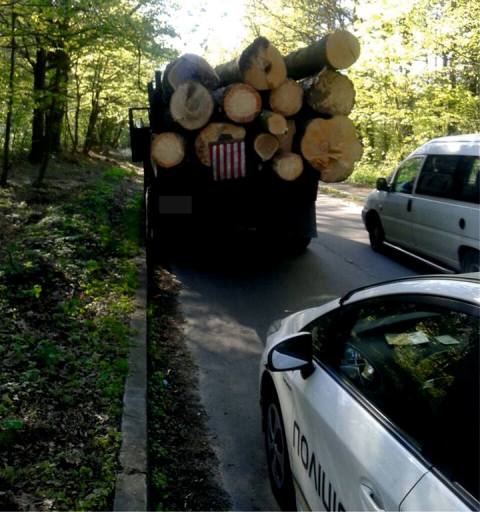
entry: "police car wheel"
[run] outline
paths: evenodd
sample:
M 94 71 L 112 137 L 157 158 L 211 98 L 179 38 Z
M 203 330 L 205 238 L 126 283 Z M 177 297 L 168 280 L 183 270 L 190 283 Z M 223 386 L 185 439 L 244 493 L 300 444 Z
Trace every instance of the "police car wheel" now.
M 377 217 L 373 217 L 368 226 L 368 231 L 370 244 L 372 249 L 377 252 L 380 252 L 383 247 L 383 243 L 385 238 L 384 231 L 381 222 Z
M 267 455 L 268 471 L 273 493 L 279 504 L 283 510 L 295 510 L 295 499 L 292 476 L 290 468 L 288 452 L 283 421 L 279 404 L 278 399 L 274 390 L 269 390 L 268 394 L 264 398 L 264 409 L 263 416 L 264 424 L 265 442 Z

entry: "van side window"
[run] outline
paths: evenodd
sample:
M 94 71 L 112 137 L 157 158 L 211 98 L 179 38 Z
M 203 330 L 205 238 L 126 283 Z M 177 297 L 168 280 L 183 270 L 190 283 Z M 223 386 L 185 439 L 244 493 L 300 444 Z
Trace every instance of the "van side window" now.
M 478 157 L 470 156 L 448 155 L 430 155 L 426 160 L 417 184 L 416 193 L 435 197 L 439 197 L 460 200 L 470 202 L 478 202 L 479 188 L 479 161 Z
M 391 185 L 391 192 L 397 192 L 411 194 L 417 173 L 420 168 L 423 161 L 423 157 L 416 157 L 408 160 L 402 163 L 399 167 L 396 174 L 393 182 Z

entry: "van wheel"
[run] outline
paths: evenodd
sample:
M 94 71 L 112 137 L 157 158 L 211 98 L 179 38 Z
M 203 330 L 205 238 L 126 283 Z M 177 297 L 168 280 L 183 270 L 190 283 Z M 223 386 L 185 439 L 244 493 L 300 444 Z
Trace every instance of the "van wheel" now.
M 295 495 L 287 445 L 282 415 L 277 395 L 274 389 L 269 387 L 263 398 L 263 415 L 265 442 L 267 457 L 268 472 L 272 490 L 275 497 L 282 510 L 295 510 Z
M 370 244 L 372 249 L 377 252 L 381 251 L 383 247 L 383 243 L 385 239 L 384 231 L 381 222 L 377 217 L 372 217 L 368 224 L 368 231 Z
M 468 249 L 463 255 L 461 259 L 461 268 L 463 273 L 471 273 L 480 271 L 480 252 L 473 249 Z

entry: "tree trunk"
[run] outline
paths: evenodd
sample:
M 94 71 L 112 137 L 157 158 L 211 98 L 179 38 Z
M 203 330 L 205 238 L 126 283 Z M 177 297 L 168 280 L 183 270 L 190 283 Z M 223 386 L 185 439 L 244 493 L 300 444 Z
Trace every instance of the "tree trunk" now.
M 352 82 L 347 76 L 327 68 L 325 68 L 314 77 L 303 80 L 302 85 L 305 90 L 305 97 L 309 106 L 319 113 L 331 116 L 340 115 L 349 115 L 354 105 L 355 97 L 355 90 Z
M 264 161 L 270 160 L 275 154 L 278 150 L 280 145 L 279 140 L 273 135 L 269 133 L 261 133 L 255 137 L 254 142 L 254 150 L 259 157 Z
M 293 153 L 280 153 L 279 155 L 275 156 L 272 163 L 272 167 L 275 173 L 282 179 L 286 181 L 292 181 L 298 178 L 302 174 L 303 170 L 303 161 L 301 156 L 297 154 Z
M 9 158 L 10 148 L 10 141 L 13 109 L 14 89 L 15 58 L 16 52 L 15 27 L 16 29 L 16 14 L 14 10 L 14 4 L 12 4 L 11 21 L 11 31 L 10 64 L 8 85 L 7 108 L 7 112 L 5 124 L 5 135 L 3 153 L 3 161 L 2 172 L 0 176 L 0 186 L 4 188 L 7 184 L 9 168 L 10 168 Z
M 206 166 L 211 166 L 210 149 L 210 144 L 223 140 L 244 140 L 246 133 L 245 128 L 227 123 L 210 123 L 198 134 L 195 140 L 195 151 L 200 162 Z
M 96 91 L 92 99 L 92 107 L 90 112 L 88 124 L 86 133 L 82 152 L 87 155 L 92 148 L 94 144 L 95 140 L 95 129 L 98 119 L 100 112 L 99 98 L 100 92 Z
M 173 132 L 164 132 L 154 137 L 151 147 L 151 155 L 156 164 L 162 167 L 167 168 L 173 167 L 181 163 L 185 156 L 185 141 L 181 135 Z
M 70 68 L 70 59 L 67 53 L 62 49 L 57 49 L 54 54 L 54 61 L 55 69 L 54 78 L 49 88 L 51 96 L 51 102 L 47 119 L 46 129 L 49 133 L 51 138 L 51 143 L 50 148 L 51 152 L 58 152 L 61 148 L 61 137 L 68 93 L 68 76 Z
M 236 83 L 214 91 L 213 96 L 215 101 L 224 113 L 227 118 L 236 123 L 248 123 L 254 120 L 261 110 L 262 104 L 261 98 L 259 94 L 254 88 L 247 84 L 241 83 Z
M 285 57 L 285 62 L 289 78 L 300 79 L 311 76 L 317 73 L 326 66 L 336 69 L 345 69 L 351 66 L 358 58 L 360 54 L 360 46 L 356 36 L 345 30 L 340 30 L 327 35 L 318 41 L 306 47 L 291 53 Z
M 295 80 L 287 79 L 284 83 L 270 92 L 269 103 L 271 110 L 286 117 L 292 116 L 299 112 L 302 106 L 303 100 L 303 88 Z
M 33 91 L 34 107 L 32 121 L 32 129 L 31 150 L 29 156 L 29 161 L 34 164 L 41 163 L 45 147 L 45 127 L 46 105 L 45 96 L 46 64 L 47 58 L 45 49 L 37 49 L 35 61 L 33 65 Z
M 286 80 L 287 76 L 284 59 L 276 47 L 263 37 L 259 37 L 242 52 L 238 60 L 234 60 L 216 67 L 215 70 L 220 78 L 221 85 L 228 85 L 235 82 L 246 82 L 258 90 L 264 90 L 273 89 L 279 86 Z
M 301 141 L 301 151 L 304 157 L 314 169 L 319 170 L 322 182 L 336 182 L 345 180 L 353 171 L 354 163 L 360 159 L 363 151 L 362 146 L 357 137 L 354 125 L 350 119 L 344 116 L 337 116 L 330 119 L 313 119 L 307 125 Z
M 288 129 L 286 119 L 281 115 L 264 109 L 261 113 L 259 118 L 262 128 L 268 132 L 274 135 L 281 135 L 286 133 Z
M 198 82 L 192 81 L 187 81 L 177 87 L 170 100 L 170 113 L 174 121 L 181 125 L 184 128 L 188 130 L 195 130 L 201 128 L 207 124 L 213 112 L 214 104 L 210 91 Z

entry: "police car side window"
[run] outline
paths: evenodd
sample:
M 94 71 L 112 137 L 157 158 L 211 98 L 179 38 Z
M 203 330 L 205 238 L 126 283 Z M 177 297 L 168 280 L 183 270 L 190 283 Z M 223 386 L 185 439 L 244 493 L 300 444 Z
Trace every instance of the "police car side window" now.
M 342 317 L 331 315 L 312 325 L 315 356 L 353 386 L 374 406 L 403 432 L 408 440 L 413 441 L 430 461 L 451 480 L 458 482 L 474 496 L 479 497 L 479 384 L 478 317 L 422 302 L 392 300 L 388 302 L 370 301 L 359 307 L 346 308 Z

